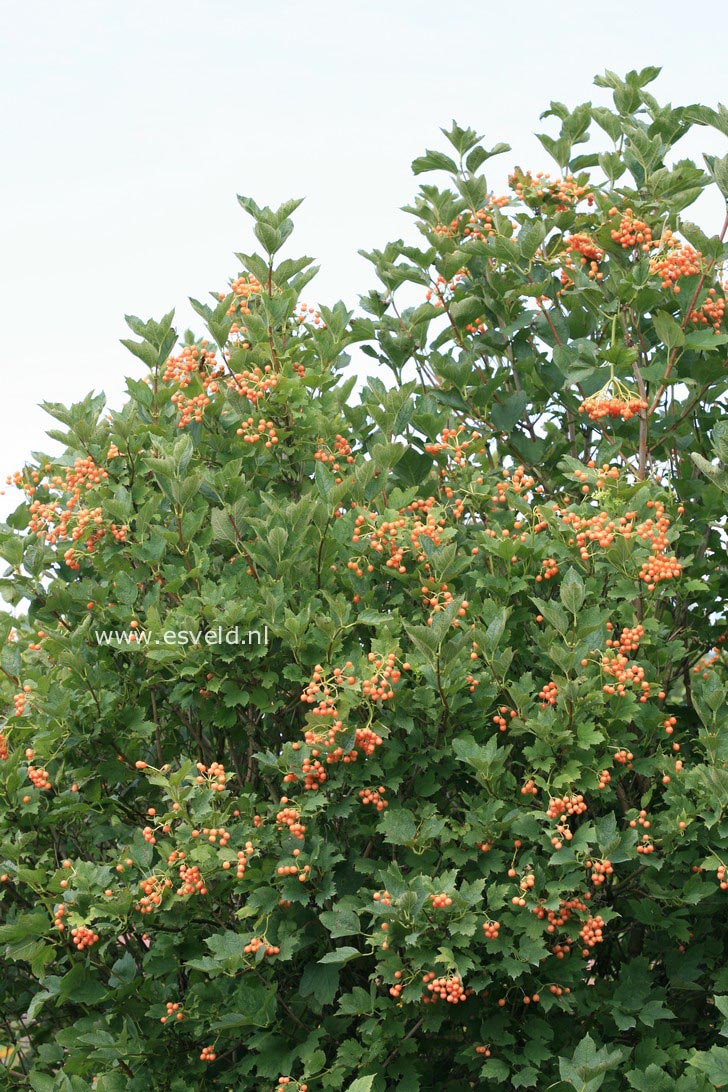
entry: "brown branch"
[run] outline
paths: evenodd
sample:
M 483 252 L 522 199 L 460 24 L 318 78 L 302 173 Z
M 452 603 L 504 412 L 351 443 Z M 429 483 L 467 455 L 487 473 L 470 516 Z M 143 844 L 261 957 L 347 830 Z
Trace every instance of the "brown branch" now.
M 155 688 L 153 685 L 150 689 L 153 722 L 155 726 L 155 738 L 157 759 L 160 769 L 163 764 L 163 758 L 160 727 L 158 717 Z
M 386 1059 L 383 1065 L 384 1071 L 399 1053 L 403 1044 L 414 1036 L 420 1028 L 422 1026 L 424 1018 L 422 1016 L 413 1026 L 410 1030 L 402 1039 L 398 1045 L 390 1054 Z

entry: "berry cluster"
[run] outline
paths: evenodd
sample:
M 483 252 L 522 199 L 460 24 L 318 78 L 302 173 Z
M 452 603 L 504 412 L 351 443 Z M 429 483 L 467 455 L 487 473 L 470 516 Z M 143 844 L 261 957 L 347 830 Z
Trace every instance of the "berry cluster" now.
M 215 351 L 207 348 L 207 342 L 202 341 L 199 345 L 184 345 L 177 356 L 171 356 L 167 359 L 161 380 L 166 383 L 173 383 L 184 389 L 188 387 L 194 378 L 199 375 L 205 375 L 215 368 Z
M 308 791 L 316 790 L 327 778 L 326 772 L 322 764 L 318 759 L 319 750 L 314 750 L 311 757 L 304 758 L 302 766 L 302 772 L 304 776 L 304 789 Z M 297 779 L 295 774 L 289 773 L 284 778 L 284 782 L 288 782 Z
M 308 323 L 316 330 L 326 330 L 326 324 L 323 319 L 321 313 L 312 306 L 301 303 L 297 307 L 294 316 L 296 322 L 300 325 Z
M 276 816 L 276 824 L 279 829 L 288 828 L 288 832 L 296 839 L 303 841 L 306 829 L 300 820 L 300 814 L 297 809 L 290 807 L 283 807 Z M 281 803 L 287 803 L 287 797 L 281 797 Z
M 549 580 L 556 576 L 559 572 L 557 562 L 552 558 L 547 558 L 542 563 L 543 574 L 536 575 L 536 581 Z
M 590 915 L 580 931 L 579 936 L 585 946 L 582 954 L 586 957 L 589 953 L 589 949 L 602 942 L 604 938 L 603 931 L 605 924 L 603 918 L 599 914 L 592 916 Z
M 230 833 L 224 827 L 214 828 L 203 827 L 201 830 L 195 829 L 191 830 L 191 837 L 195 839 L 201 835 L 205 837 L 210 844 L 218 844 L 222 847 L 226 846 L 230 838 Z M 178 855 L 183 857 L 183 854 Z
M 404 985 L 400 980 L 403 972 L 400 970 L 394 972 L 395 983 L 389 989 L 389 994 L 394 998 L 398 998 L 403 990 Z
M 448 281 L 443 275 L 438 275 L 435 279 L 431 288 L 426 291 L 425 298 L 427 302 L 432 302 L 433 306 L 444 309 L 453 297 L 456 289 L 466 279 L 468 272 L 465 268 L 455 274 L 452 279 Z
M 176 406 L 179 413 L 178 428 L 183 429 L 192 422 L 198 423 L 202 421 L 206 407 L 211 404 L 211 399 L 207 393 L 203 392 L 188 396 L 181 391 L 177 391 L 171 395 L 171 402 Z
M 246 443 L 253 444 L 263 440 L 265 448 L 270 449 L 280 441 L 273 421 L 260 417 L 256 423 L 254 417 L 247 417 L 236 430 L 236 434 L 243 439 Z
M 230 286 L 235 297 L 228 314 L 230 315 L 238 312 L 244 315 L 251 315 L 250 300 L 261 294 L 262 288 L 260 281 L 251 273 L 243 274 L 232 281 Z M 222 293 L 219 298 L 224 299 L 226 294 Z
M 472 430 L 467 434 L 465 425 L 460 425 L 455 428 L 446 428 L 442 430 L 439 440 L 425 445 L 425 450 L 430 454 L 435 455 L 445 451 L 448 458 L 448 462 L 458 467 L 466 466 L 472 454 L 482 453 L 483 449 L 481 433 Z M 469 450 L 474 444 L 477 445 L 473 451 Z
M 50 790 L 52 785 L 47 772 L 43 767 L 36 767 L 30 764 L 28 767 L 28 777 L 34 787 L 40 790 Z
M 166 1002 L 166 1008 L 167 1012 L 166 1016 L 160 1017 L 160 1023 L 164 1024 L 173 1018 L 180 1023 L 184 1019 L 184 1015 L 181 1003 L 177 1002 Z
M 368 653 L 368 659 L 373 668 L 373 674 L 368 678 L 362 680 L 362 690 L 363 696 L 373 702 L 391 700 L 394 696 L 393 684 L 399 682 L 402 674 L 396 665 L 397 659 L 394 653 L 390 653 L 385 657 L 381 657 L 372 652 Z
M 497 713 L 492 718 L 493 723 L 497 725 L 500 731 L 503 732 L 507 730 L 507 722 L 505 714 L 508 714 L 509 719 L 514 720 L 517 716 L 517 711 L 513 709 L 509 709 L 508 706 L 500 706 Z M 472 676 L 468 676 L 466 681 L 471 681 L 470 692 L 473 692 L 474 686 L 479 684 Z M 530 787 L 527 792 L 531 792 Z M 533 791 L 536 792 L 535 788 Z
M 649 591 L 654 590 L 657 584 L 662 581 L 678 578 L 682 572 L 682 567 L 675 557 L 667 554 L 669 546 L 667 535 L 671 522 L 665 514 L 665 508 L 662 503 L 649 501 L 647 507 L 655 507 L 656 521 L 648 517 L 636 530 L 637 535 L 645 541 L 649 541 L 652 555 L 648 561 L 643 562 L 638 577 L 645 582 Z
M 590 420 L 596 421 L 606 418 L 620 418 L 627 421 L 649 407 L 646 401 L 633 395 L 620 393 L 611 395 L 603 390 L 597 394 L 586 398 L 579 407 L 579 412 L 586 413 Z
M 594 198 L 588 185 L 578 183 L 574 177 L 569 175 L 553 180 L 548 172 L 538 172 L 533 176 L 530 171 L 524 172 L 517 168 L 509 177 L 508 184 L 514 190 L 516 197 L 529 207 L 539 208 L 545 204 L 555 205 L 555 211 L 560 212 L 573 208 L 584 199 L 592 206 Z
M 566 269 L 574 269 L 573 253 L 581 255 L 579 263 L 583 266 L 589 266 L 588 275 L 591 279 L 602 280 L 604 275 L 599 269 L 599 263 L 604 259 L 604 250 L 596 244 L 590 236 L 584 233 L 576 233 L 567 239 L 564 263 Z M 567 274 L 566 279 L 562 281 L 566 286 L 569 279 Z
M 643 668 L 637 664 L 631 663 L 625 655 L 619 654 L 617 655 L 604 655 L 601 664 L 602 669 L 606 675 L 616 679 L 616 686 L 612 684 L 604 684 L 603 691 L 608 694 L 616 694 L 621 697 L 625 696 L 628 687 L 639 688 L 642 692 L 641 701 L 646 701 L 650 690 L 650 683 L 643 680 L 645 673 Z
M 558 696 L 558 689 L 555 683 L 550 681 L 543 686 L 538 695 L 542 702 L 541 707 L 545 709 L 549 706 L 553 706 L 556 704 Z
M 172 881 L 167 877 L 155 874 L 139 882 L 143 894 L 135 906 L 143 914 L 150 914 L 161 905 L 165 891 L 172 887 Z
M 702 270 L 703 255 L 688 244 L 684 244 L 680 241 L 668 230 L 663 237 L 663 244 L 665 248 L 661 256 L 656 256 L 650 260 L 650 273 L 661 278 L 661 285 L 663 289 L 672 288 L 675 293 L 679 292 L 679 278 L 700 274 Z
M 321 438 L 314 454 L 314 459 L 321 462 L 331 464 L 333 472 L 339 472 L 341 469 L 341 464 L 339 460 L 344 461 L 348 464 L 354 463 L 354 457 L 351 453 L 351 446 L 344 436 L 337 433 L 334 440 L 333 451 Z
M 184 862 L 179 865 L 179 873 L 180 885 L 176 891 L 177 896 L 184 896 L 196 894 L 207 895 L 207 889 L 200 873 L 199 867 L 195 865 L 188 866 Z
M 549 818 L 559 818 L 562 822 L 572 815 L 579 815 L 587 810 L 587 805 L 582 794 L 571 794 L 567 796 L 551 798 L 548 805 L 547 814 Z
M 533 911 L 537 918 L 549 921 L 546 930 L 549 934 L 553 934 L 565 926 L 575 913 L 584 913 L 587 909 L 586 903 L 576 897 L 568 899 L 561 899 L 558 911 L 547 909 L 541 904 L 537 905 Z M 584 898 L 589 898 L 588 893 Z
M 270 365 L 266 365 L 263 371 L 257 366 L 249 370 L 245 370 L 234 375 L 234 388 L 240 396 L 244 397 L 255 406 L 269 391 L 274 390 L 278 384 L 278 377 L 273 373 Z
M 646 253 L 654 245 L 652 231 L 646 222 L 636 217 L 631 208 L 627 208 L 622 215 L 618 227 L 610 232 L 612 239 L 624 249 L 631 249 L 638 247 Z M 608 214 L 610 218 L 619 214 L 617 207 L 612 207 Z
M 263 949 L 263 957 L 272 957 L 280 954 L 280 947 L 268 944 L 264 939 L 254 936 L 244 948 L 244 953 L 255 955 L 261 949 Z
M 223 765 L 217 762 L 212 762 L 209 768 L 201 762 L 197 762 L 197 766 L 198 774 L 195 779 L 196 783 L 200 785 L 205 785 L 212 790 L 222 792 L 225 788 L 227 775 Z
M 608 638 L 605 643 L 607 647 L 612 647 L 619 648 L 621 652 L 627 654 L 631 651 L 637 651 L 644 636 L 644 628 L 640 623 L 633 627 L 623 627 L 619 635 L 618 639 Z M 610 632 L 614 629 L 612 623 L 607 623 L 607 628 Z
M 645 809 L 641 809 L 636 819 L 630 819 L 629 826 L 634 829 L 639 825 L 646 829 L 650 828 L 651 824 L 649 819 L 647 817 L 647 813 Z
M 71 929 L 71 935 L 73 943 L 77 950 L 80 951 L 90 947 L 99 941 L 99 936 L 92 930 L 85 926 L 81 926 Z
M 254 850 L 253 844 L 248 840 L 245 845 L 245 850 L 238 851 L 236 857 L 236 878 L 241 880 L 244 876 L 246 867 L 249 862 L 249 858 L 253 854 Z M 222 865 L 223 870 L 229 870 L 232 866 L 231 860 L 225 860 Z
M 426 972 L 422 979 L 429 993 L 423 993 L 422 1000 L 426 1003 L 434 1003 L 439 999 L 451 1004 L 463 1003 L 474 991 L 465 989 L 461 979 L 458 975 L 437 978 L 433 972 Z
M 726 299 L 724 295 L 718 296 L 715 288 L 711 287 L 708 291 L 707 297 L 701 306 L 692 310 L 689 317 L 693 323 L 704 325 L 710 324 L 716 333 L 719 333 L 722 325 L 726 307 Z M 728 290 L 728 283 L 724 287 L 724 292 Z
M 379 786 L 378 789 L 367 788 L 359 790 L 358 794 L 361 800 L 362 804 L 366 805 L 371 804 L 375 806 L 377 811 L 380 812 L 388 807 L 388 802 L 382 795 L 386 790 L 384 786 Z
M 589 880 L 596 886 L 600 886 L 604 884 L 609 876 L 613 874 L 613 867 L 610 861 L 606 858 L 603 860 L 587 860 L 585 863 L 585 868 L 590 871 Z

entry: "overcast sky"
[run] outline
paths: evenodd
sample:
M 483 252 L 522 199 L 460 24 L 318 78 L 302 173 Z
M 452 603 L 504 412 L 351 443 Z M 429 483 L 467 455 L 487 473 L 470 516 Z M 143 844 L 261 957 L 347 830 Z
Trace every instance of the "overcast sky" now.
M 305 195 L 288 254 L 308 253 L 322 263 L 322 272 L 307 290 L 307 302 L 355 301 L 374 279 L 358 250 L 376 247 L 406 231 L 408 218 L 398 210 L 416 191 L 409 164 L 426 146 L 443 147 L 438 128 L 453 118 L 513 147 L 488 180 L 500 190 L 512 164 L 549 170 L 552 164 L 533 135 L 551 98 L 573 103 L 605 95 L 591 85 L 596 72 L 659 64 L 664 72 L 653 89 L 662 101 L 715 103 L 725 98 L 725 3 L 705 0 L 695 9 L 674 0 L 612 0 L 608 5 L 523 0 L 518 4 L 430 0 L 330 0 L 246 2 L 178 0 L 78 0 L 1 3 L 0 83 L 3 107 L 0 296 L 0 473 L 3 478 L 46 444 L 44 433 L 51 421 L 36 406 L 41 399 L 68 402 L 95 388 L 118 405 L 126 374 L 140 374 L 140 365 L 119 345 L 125 312 L 155 318 L 174 305 L 183 327 L 193 319 L 185 299 L 224 287 L 237 266 L 231 253 L 253 246 L 247 218 L 234 197 L 242 192 L 265 204 Z M 701 129 L 685 153 L 726 152 L 719 136 Z M 720 218 L 718 198 L 703 203 L 699 215 L 711 232 Z M 0 512 L 7 512 L 9 498 L 0 498 Z

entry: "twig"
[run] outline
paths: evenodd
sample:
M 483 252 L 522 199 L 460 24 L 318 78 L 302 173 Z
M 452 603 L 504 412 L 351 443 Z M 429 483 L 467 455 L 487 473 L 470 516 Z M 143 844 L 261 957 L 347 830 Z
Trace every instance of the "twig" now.
M 413 1026 L 407 1034 L 405 1035 L 396 1048 L 392 1051 L 383 1064 L 385 1070 L 398 1054 L 401 1049 L 403 1044 L 414 1036 L 420 1028 L 422 1026 L 424 1018 L 422 1016 Z

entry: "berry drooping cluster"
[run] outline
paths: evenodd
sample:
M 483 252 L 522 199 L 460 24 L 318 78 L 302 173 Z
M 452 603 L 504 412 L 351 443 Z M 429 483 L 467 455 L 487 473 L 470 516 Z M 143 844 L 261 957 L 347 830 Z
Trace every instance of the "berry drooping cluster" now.
M 464 1002 L 474 992 L 466 989 L 459 975 L 436 977 L 434 972 L 427 972 L 423 975 L 422 980 L 426 987 L 427 992 L 422 994 L 423 1003 L 434 1003 L 440 1000 L 450 1004 L 456 1004 Z
M 75 543 L 64 552 L 64 562 L 71 569 L 78 570 L 80 566 L 78 559 L 82 545 L 87 555 L 93 553 L 96 546 L 109 531 L 117 542 L 125 542 L 128 528 L 114 523 L 105 524 L 102 508 L 98 506 L 91 508 L 83 503 L 83 497 L 108 478 L 108 471 L 97 464 L 91 455 L 76 458 L 71 466 L 61 467 L 62 473 L 53 474 L 50 462 L 37 469 L 27 468 L 24 473 L 15 473 L 7 478 L 7 482 L 23 489 L 28 498 L 29 528 L 42 542 L 52 546 L 64 541 Z
M 277 813 L 275 821 L 278 828 L 281 829 L 288 828 L 288 833 L 298 840 L 303 841 L 306 829 L 305 825 L 300 822 L 300 814 L 297 809 L 290 807 L 284 807 Z M 287 797 L 281 797 L 281 803 L 287 803 Z
M 263 952 L 263 957 L 272 957 L 280 954 L 280 947 L 269 944 L 262 938 L 258 937 L 253 937 L 244 947 L 244 954 L 256 955 L 261 948 Z
M 81 951 L 97 943 L 99 939 L 99 935 L 89 928 L 85 926 L 81 926 L 71 929 L 71 933 L 72 941 L 77 950 Z
M 711 326 L 716 334 L 720 333 L 726 310 L 726 293 L 728 293 L 728 281 L 722 287 L 723 294 L 718 296 L 716 288 L 712 287 L 708 290 L 706 298 L 700 306 L 693 309 L 690 313 L 690 321 L 697 325 Z
M 166 1016 L 160 1017 L 160 1023 L 165 1024 L 170 1020 L 174 1019 L 180 1023 L 184 1018 L 184 1013 L 181 1003 L 177 1002 L 166 1002 L 165 1006 L 167 1011 Z
M 45 768 L 28 765 L 28 778 L 36 789 L 47 791 L 51 789 L 52 783 Z
M 172 880 L 168 877 L 156 873 L 140 881 L 139 885 L 143 894 L 136 904 L 136 909 L 144 915 L 152 913 L 161 906 L 165 892 L 172 887 Z
M 214 791 L 220 792 L 224 790 L 226 785 L 227 775 L 224 766 L 217 762 L 212 762 L 209 768 L 201 762 L 198 762 L 196 767 L 198 771 L 195 781 L 199 785 L 205 785 Z
M 383 794 L 386 790 L 384 786 L 379 786 L 379 789 L 365 788 L 359 790 L 358 794 L 361 800 L 362 804 L 367 805 L 372 804 L 379 813 L 388 807 L 388 801 L 384 798 Z
M 703 255 L 688 244 L 683 243 L 675 237 L 671 231 L 667 230 L 663 236 L 661 253 L 650 260 L 650 274 L 661 277 L 661 285 L 663 289 L 671 288 L 677 294 L 680 289 L 679 283 L 680 278 L 700 274 L 703 267 Z
M 629 391 L 625 386 L 616 380 L 612 380 L 594 395 L 585 398 L 579 407 L 579 412 L 587 415 L 591 421 L 599 421 L 605 418 L 628 420 L 646 410 L 648 406 L 646 400 Z
M 652 230 L 646 222 L 635 216 L 632 208 L 627 208 L 622 214 L 617 228 L 612 228 L 610 233 L 613 240 L 619 244 L 624 250 L 638 248 L 646 253 L 654 246 Z M 619 211 L 615 206 L 608 211 L 609 218 L 619 215 Z
M 530 172 L 517 169 L 508 177 L 509 187 L 514 190 L 517 199 L 529 207 L 539 209 L 545 205 L 555 206 L 555 212 L 561 212 L 573 208 L 584 199 L 592 206 L 594 198 L 589 186 L 578 181 L 574 176 L 568 175 L 562 178 L 552 179 L 549 173 L 539 171 L 534 175 Z

